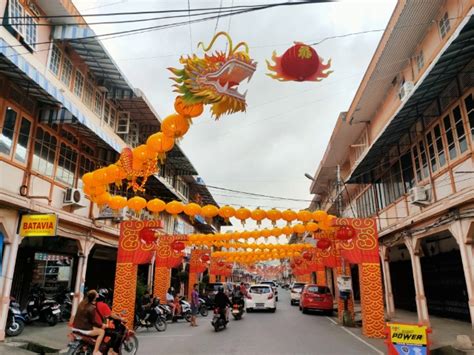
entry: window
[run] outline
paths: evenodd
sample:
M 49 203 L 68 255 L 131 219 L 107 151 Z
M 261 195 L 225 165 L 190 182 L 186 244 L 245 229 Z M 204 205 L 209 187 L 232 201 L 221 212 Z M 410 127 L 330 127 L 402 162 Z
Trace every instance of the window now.
M 92 171 L 95 170 L 95 162 L 90 159 L 90 158 L 83 155 L 82 154 L 80 160 L 79 173 L 79 177 L 80 175 L 81 179 L 84 174 Z
M 74 94 L 80 98 L 82 97 L 82 95 L 84 84 L 84 77 L 80 71 L 76 70 L 75 76 L 74 87 Z
M 61 81 L 69 88 L 71 80 L 73 68 L 71 61 L 69 59 L 65 58 L 63 62 L 61 77 Z
M 101 116 L 102 114 L 102 106 L 103 96 L 101 92 L 100 91 L 96 91 L 95 95 L 94 106 L 94 111 L 97 115 Z
M 467 141 L 466 134 L 462 117 L 462 116 L 459 104 L 458 106 L 457 106 L 453 109 L 452 114 L 453 112 L 454 125 L 457 137 L 457 141 L 459 146 L 460 154 L 464 153 L 467 149 Z
M 36 48 L 37 38 L 37 25 L 36 21 L 25 13 L 25 34 L 24 32 L 25 41 L 30 47 L 34 49 Z
M 42 174 L 49 177 L 54 177 L 54 172 L 55 154 L 57 147 L 57 139 L 48 132 L 41 128 L 37 128 L 32 166 L 33 169 Z
M 2 130 L 0 137 L 0 153 L 7 154 L 5 155 L 10 155 L 13 143 L 13 139 L 15 130 L 17 116 L 17 112 L 12 109 L 11 107 L 7 107 L 5 114 Z
M 421 157 L 422 170 L 423 178 L 425 178 L 429 176 L 428 160 L 425 145 L 423 141 L 420 141 L 418 145 L 419 147 L 420 159 Z
M 27 119 L 23 117 L 21 123 L 17 143 L 15 149 L 15 160 L 16 160 L 22 163 L 26 163 L 27 159 L 30 134 L 31 134 L 31 122 Z
M 415 167 L 415 169 L 416 177 L 417 181 L 421 181 L 423 178 L 419 156 L 417 144 L 412 149 L 412 155 Z
M 464 100 L 466 110 L 470 128 L 471 132 L 472 141 L 474 141 L 474 103 L 473 96 L 474 95 L 470 94 Z
M 92 108 L 93 98 L 94 92 L 94 88 L 90 82 L 86 82 L 84 93 L 84 97 L 83 99 L 85 104 L 90 108 Z
M 104 106 L 103 117 L 103 121 L 107 124 L 109 124 L 110 108 L 110 104 L 107 102 L 105 102 Z
M 420 51 L 420 53 L 416 56 L 416 60 L 418 72 L 420 72 L 424 66 L 424 56 L 422 51 Z
M 444 38 L 450 30 L 450 20 L 448 17 L 448 13 L 446 12 L 439 22 L 439 27 L 440 33 L 442 38 Z
M 444 166 L 446 163 L 446 157 L 444 145 L 442 138 L 440 126 L 440 124 L 437 124 L 433 129 L 434 136 L 436 145 L 436 148 L 438 156 L 438 162 L 440 167 Z
M 52 48 L 49 68 L 51 72 L 57 76 L 59 73 L 60 66 L 62 54 L 58 47 L 55 45 L 53 45 Z
M 110 112 L 109 126 L 113 129 L 115 130 L 116 120 L 116 112 L 115 108 L 111 107 Z
M 426 136 L 426 140 L 427 142 L 430 165 L 432 172 L 436 172 L 438 169 L 437 156 L 435 152 L 435 148 L 433 136 L 431 132 L 428 132 Z
M 360 195 L 356 201 L 357 217 L 362 218 L 373 216 L 376 212 L 376 204 L 374 190 L 375 186 L 370 186 L 364 193 Z
M 24 16 L 24 10 L 22 6 L 21 5 L 19 0 L 10 0 L 9 3 L 9 23 L 19 34 L 23 33 L 22 17 Z
M 443 123 L 447 141 L 448 147 L 449 156 L 450 160 L 452 160 L 457 157 L 457 152 L 456 145 L 454 137 L 454 133 L 452 129 L 451 120 L 449 114 L 443 118 Z
M 77 161 L 77 152 L 69 147 L 67 144 L 61 143 L 58 163 L 56 173 L 56 179 L 59 181 L 72 186 L 74 182 L 75 173 L 76 169 Z
M 175 180 L 176 182 L 176 187 L 175 185 L 176 190 L 180 193 L 185 197 L 188 198 L 189 190 L 189 188 L 187 184 L 179 178 Z
M 405 193 L 407 193 L 411 187 L 412 188 L 415 184 L 415 178 L 414 174 L 412 158 L 410 152 L 408 152 L 401 156 L 400 161 L 402 171 L 402 175 L 404 184 L 404 189 Z

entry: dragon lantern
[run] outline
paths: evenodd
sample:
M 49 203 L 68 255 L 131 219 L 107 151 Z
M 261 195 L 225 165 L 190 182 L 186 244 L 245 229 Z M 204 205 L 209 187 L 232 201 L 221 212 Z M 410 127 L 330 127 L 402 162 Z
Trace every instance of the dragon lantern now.
M 256 63 L 250 58 L 248 45 L 244 42 L 240 42 L 234 48 L 230 36 L 224 32 L 219 32 L 213 38 L 207 48 L 201 41 L 198 47 L 202 46 L 205 53 L 203 59 L 195 55 L 180 58 L 180 63 L 184 65 L 183 69 L 168 68 L 176 77 L 171 78 L 177 83 L 175 91 L 181 95 L 182 104 L 189 106 L 198 104 L 211 105 L 212 114 L 218 119 L 222 115 L 227 113 L 244 112 L 246 108 L 246 93 L 240 93 L 237 88 L 245 79 L 250 80 L 256 69 Z M 224 36 L 228 42 L 228 52 L 216 51 L 211 54 L 207 54 L 219 36 Z
M 276 63 L 273 65 L 267 60 L 267 68 L 273 73 L 266 74 L 274 79 L 281 81 L 320 81 L 328 76 L 332 71 L 324 72 L 331 67 L 331 60 L 329 60 L 327 64 L 324 64 L 322 58 L 320 58 L 316 51 L 310 46 L 299 42 L 295 42 L 295 45 L 290 48 L 281 56 L 277 56 L 275 50 L 273 53 L 272 60 Z

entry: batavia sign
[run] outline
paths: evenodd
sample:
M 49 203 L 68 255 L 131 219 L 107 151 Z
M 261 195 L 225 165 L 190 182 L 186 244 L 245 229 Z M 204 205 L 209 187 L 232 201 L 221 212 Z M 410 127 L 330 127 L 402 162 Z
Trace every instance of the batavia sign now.
M 57 220 L 57 214 L 29 214 L 22 216 L 20 224 L 20 229 L 19 233 L 21 237 L 37 237 L 56 236 Z

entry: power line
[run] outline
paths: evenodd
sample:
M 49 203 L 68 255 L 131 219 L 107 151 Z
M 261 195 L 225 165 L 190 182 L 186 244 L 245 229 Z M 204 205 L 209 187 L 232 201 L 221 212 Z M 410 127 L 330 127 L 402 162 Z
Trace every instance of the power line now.
M 283 197 L 276 196 L 261 194 L 255 193 L 242 191 L 240 190 L 235 190 L 222 187 L 214 186 L 210 185 L 206 185 L 207 188 L 211 188 L 212 189 L 225 191 L 237 193 L 245 195 L 263 197 L 279 200 L 284 200 L 298 202 L 310 202 L 313 200 L 302 199 Z

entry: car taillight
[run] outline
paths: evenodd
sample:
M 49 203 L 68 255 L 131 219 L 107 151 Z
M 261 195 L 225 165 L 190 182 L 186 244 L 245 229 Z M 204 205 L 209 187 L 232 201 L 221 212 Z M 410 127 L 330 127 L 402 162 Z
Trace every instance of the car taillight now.
M 239 305 L 238 304 L 234 304 L 233 307 L 233 309 L 238 309 L 239 307 Z
M 218 314 L 219 313 L 218 308 L 215 308 L 214 310 L 214 314 Z
M 273 298 L 273 293 L 270 293 L 270 295 L 268 297 L 269 300 Z

